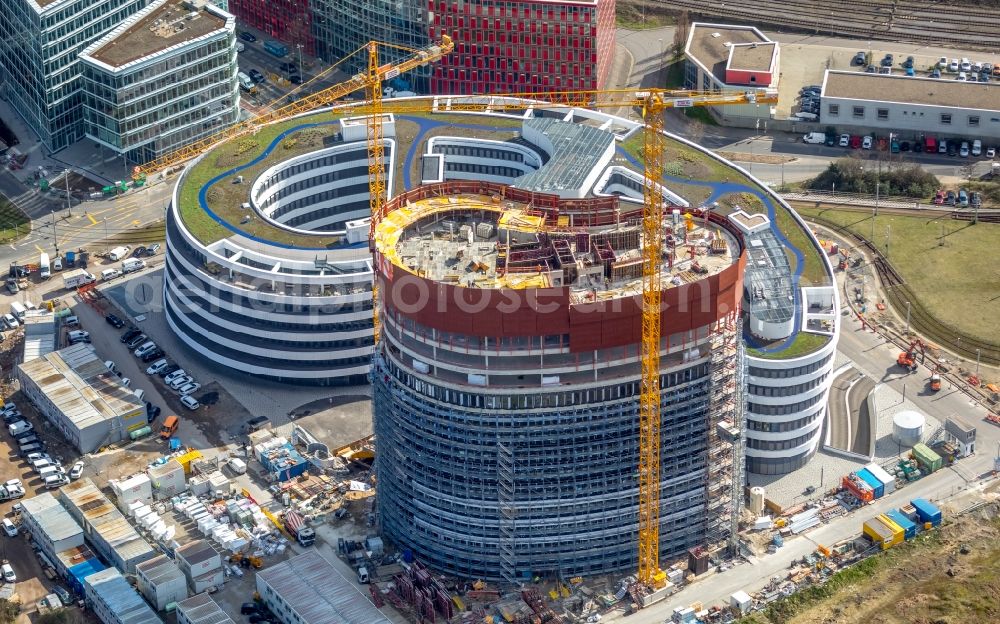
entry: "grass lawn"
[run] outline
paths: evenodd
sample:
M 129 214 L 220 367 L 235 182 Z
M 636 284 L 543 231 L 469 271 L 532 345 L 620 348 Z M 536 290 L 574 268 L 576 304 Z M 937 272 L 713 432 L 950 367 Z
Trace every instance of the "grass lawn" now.
M 0 196 L 0 229 L 0 243 L 8 243 L 23 237 L 31 231 L 31 226 L 30 222 L 24 213 L 12 203 L 2 196 Z
M 247 199 L 250 184 L 263 171 L 277 162 L 320 149 L 339 129 L 339 125 L 331 123 L 298 131 L 286 137 L 265 160 L 239 172 L 244 178 L 244 184 L 234 184 L 228 178 L 215 183 L 208 191 L 207 202 L 210 209 L 223 220 L 248 233 L 277 243 L 296 244 L 312 247 L 329 247 L 341 243 L 340 237 L 328 235 L 301 235 L 276 227 L 254 215 L 250 222 L 240 223 L 247 213 L 240 207 Z M 202 209 L 198 200 L 199 191 L 207 182 L 223 172 L 257 158 L 278 135 L 298 125 L 333 121 L 340 116 L 325 112 L 264 127 L 257 134 L 235 139 L 215 149 L 187 173 L 180 195 L 181 214 L 186 227 L 202 242 L 207 244 L 231 235 L 232 231 L 220 224 Z M 444 124 L 479 124 L 490 127 L 498 131 L 521 128 L 522 120 L 453 114 L 407 113 L 408 116 L 432 118 Z M 398 120 L 396 125 L 399 154 L 405 154 L 416 133 L 416 123 Z M 396 189 L 401 188 L 402 161 L 398 161 Z M 446 125 L 442 133 L 448 134 Z
M 684 113 L 686 117 L 699 121 L 707 125 L 717 126 L 718 122 L 706 108 L 695 106 L 693 107 L 684 108 Z
M 659 7 L 653 6 L 643 6 L 641 2 L 632 2 L 628 0 L 619 0 L 616 6 L 616 26 L 632 30 L 641 30 L 657 28 L 674 23 L 674 19 Z
M 908 286 L 931 315 L 938 319 L 945 320 L 958 331 L 992 342 L 997 342 L 996 318 L 1000 317 L 1000 247 L 1000 224 L 980 223 L 972 226 L 969 222 L 893 215 L 878 215 L 875 222 L 875 243 L 901 274 Z M 872 217 L 869 213 L 804 206 L 798 210 L 806 218 L 817 217 L 844 227 L 866 238 L 872 236 Z
M 747 354 L 756 357 L 764 359 L 786 359 L 798 357 L 814 352 L 829 342 L 830 338 L 826 335 L 804 332 L 800 332 L 796 337 L 785 349 L 774 352 L 768 352 L 752 348 L 747 348 Z M 778 340 L 776 344 L 782 342 Z

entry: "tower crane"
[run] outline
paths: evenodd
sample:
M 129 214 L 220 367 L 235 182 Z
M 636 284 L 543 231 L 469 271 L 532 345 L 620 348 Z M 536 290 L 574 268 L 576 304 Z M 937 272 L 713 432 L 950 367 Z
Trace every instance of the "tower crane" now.
M 754 87 L 741 92 L 712 92 L 654 89 L 626 89 L 505 93 L 479 96 L 447 96 L 386 101 L 382 100 L 382 81 L 445 56 L 455 50 L 452 39 L 443 35 L 439 43 L 419 50 L 401 48 L 412 53 L 397 63 L 380 64 L 378 52 L 379 42 L 369 42 L 367 70 L 346 81 L 234 125 L 137 168 L 137 174 L 150 174 L 168 169 L 201 154 L 215 144 L 253 133 L 261 126 L 327 106 L 356 91 L 366 90 L 367 101 L 354 109 L 366 115 L 371 219 L 372 232 L 384 214 L 388 197 L 384 163 L 383 116 L 388 113 L 467 112 L 522 112 L 526 107 L 552 109 L 573 107 L 616 110 L 625 107 L 639 110 L 644 123 L 642 155 L 644 174 L 641 365 L 642 374 L 639 415 L 638 508 L 638 581 L 650 589 L 662 586 L 666 577 L 659 567 L 661 396 L 660 388 L 661 306 L 664 198 L 661 182 L 664 166 L 665 138 L 663 130 L 663 112 L 670 108 L 777 103 L 776 90 Z M 381 335 L 378 284 L 375 279 L 373 314 L 375 349 L 379 349 Z

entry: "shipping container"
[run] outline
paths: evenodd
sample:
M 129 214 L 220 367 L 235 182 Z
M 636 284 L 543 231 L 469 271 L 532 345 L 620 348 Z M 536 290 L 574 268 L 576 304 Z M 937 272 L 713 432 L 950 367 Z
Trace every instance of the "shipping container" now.
M 842 479 L 842 486 L 854 495 L 859 500 L 863 502 L 869 502 L 873 500 L 874 496 L 874 491 L 868 484 L 859 478 L 853 472 Z
M 876 519 L 888 527 L 893 532 L 892 546 L 901 543 L 905 540 L 905 532 L 903 528 L 886 515 L 883 514 L 876 517 Z
M 863 533 L 872 540 L 874 544 L 884 550 L 892 547 L 893 533 L 887 525 L 874 518 L 863 523 Z
M 911 500 L 911 504 L 914 507 L 921 522 L 928 522 L 933 526 L 937 526 L 941 523 L 942 517 L 941 511 L 934 505 L 925 499 L 920 498 Z
M 877 464 L 871 463 L 864 468 L 883 484 L 884 490 L 883 495 L 891 494 L 895 489 L 895 478 Z
M 880 481 L 866 469 L 862 469 L 855 472 L 859 478 L 870 486 L 874 493 L 874 498 L 881 498 L 884 493 L 884 487 L 881 481 Z
M 901 512 L 897 510 L 890 510 L 885 515 L 902 528 L 904 532 L 904 539 L 909 540 L 915 537 L 917 528 L 915 524 Z
M 939 470 L 942 466 L 942 458 L 935 452 L 923 443 L 919 443 L 912 447 L 913 456 L 921 466 L 925 474 L 929 474 Z

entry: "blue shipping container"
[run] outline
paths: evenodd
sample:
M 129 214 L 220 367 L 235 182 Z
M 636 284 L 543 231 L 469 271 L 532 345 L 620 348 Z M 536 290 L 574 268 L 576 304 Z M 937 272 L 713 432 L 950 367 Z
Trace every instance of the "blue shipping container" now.
M 861 469 L 856 472 L 856 475 L 873 489 L 875 498 L 881 498 L 884 493 L 884 484 L 866 469 Z
M 934 505 L 925 499 L 920 498 L 911 500 L 911 504 L 914 507 L 921 522 L 930 522 L 932 526 L 938 526 L 941 522 L 942 516 L 940 510 Z
M 916 525 L 903 514 L 897 510 L 891 510 L 886 513 L 886 515 L 904 530 L 904 539 L 909 540 L 916 536 Z
M 277 42 L 268 40 L 264 42 L 263 46 L 266 51 L 277 57 L 283 57 L 287 55 L 288 51 L 287 47 Z

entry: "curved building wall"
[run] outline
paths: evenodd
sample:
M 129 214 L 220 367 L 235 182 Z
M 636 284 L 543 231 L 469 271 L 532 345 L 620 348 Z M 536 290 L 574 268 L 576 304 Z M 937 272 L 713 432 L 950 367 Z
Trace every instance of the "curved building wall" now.
M 167 321 L 182 342 L 208 360 L 237 371 L 286 382 L 324 385 L 365 383 L 372 350 L 372 270 L 368 247 L 323 250 L 324 261 L 317 263 L 317 253 L 235 235 L 206 245 L 200 242 L 185 226 L 179 214 L 179 193 L 183 180 L 176 186 L 167 215 L 167 249 L 164 276 L 164 303 Z M 367 177 L 367 151 L 363 142 L 332 147 L 274 166 L 252 184 L 253 201 L 261 214 L 269 213 L 273 219 L 338 232 L 342 222 L 368 214 L 367 188 L 364 184 L 363 214 L 357 211 L 356 172 L 363 168 Z M 317 193 L 341 193 L 338 198 L 316 197 Z M 314 232 L 299 230 L 306 244 Z M 293 203 L 305 198 L 305 204 Z

